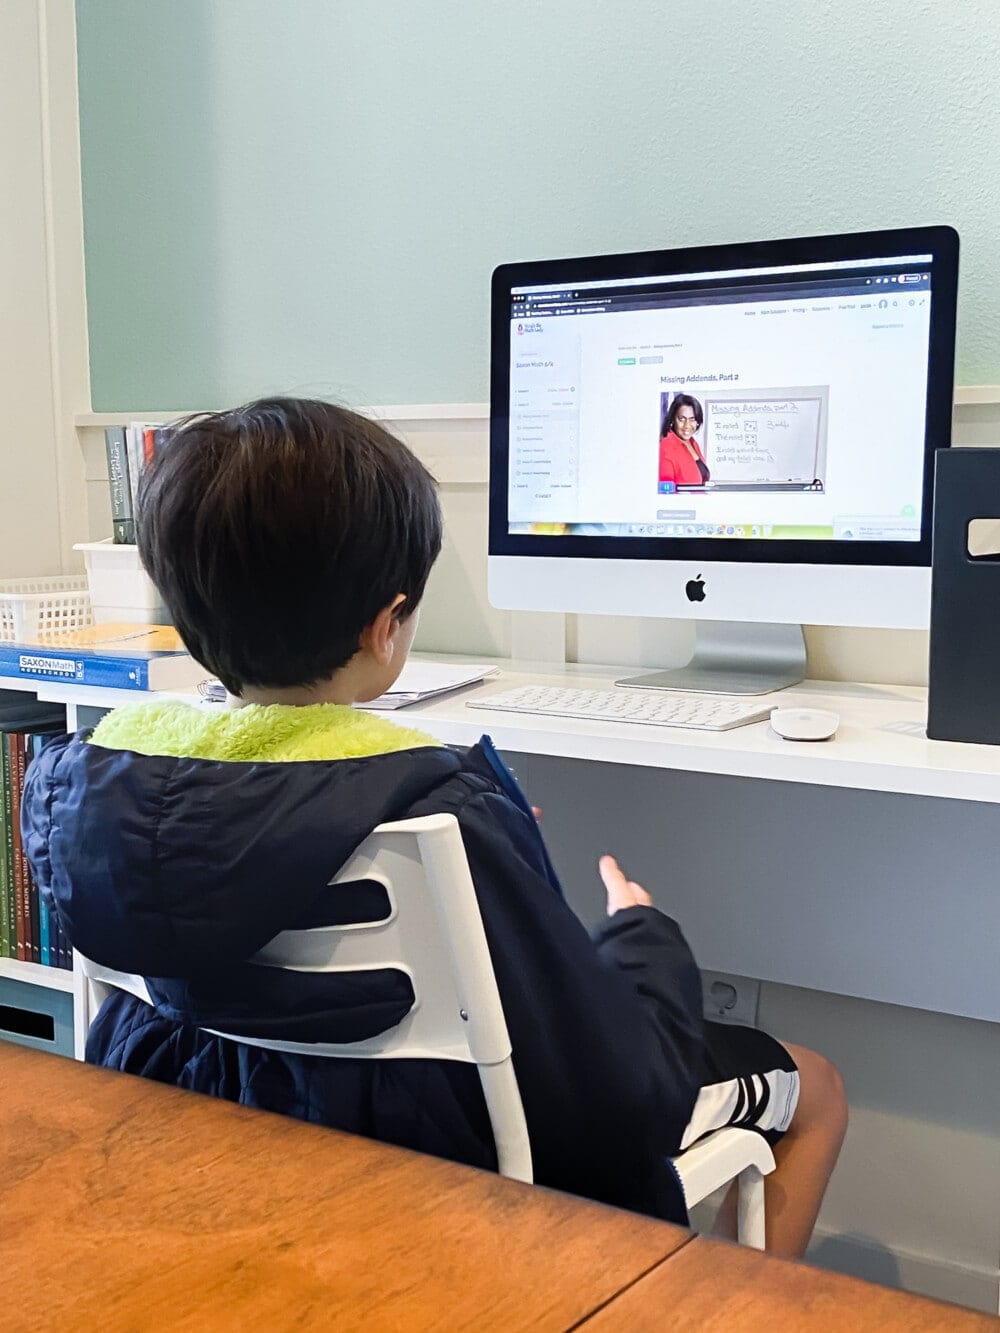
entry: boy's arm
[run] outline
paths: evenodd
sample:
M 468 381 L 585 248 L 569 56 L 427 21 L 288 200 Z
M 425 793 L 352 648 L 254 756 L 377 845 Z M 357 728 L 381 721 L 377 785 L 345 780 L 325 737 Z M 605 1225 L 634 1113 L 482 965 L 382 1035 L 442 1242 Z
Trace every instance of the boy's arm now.
M 677 1149 L 697 1093 L 701 1046 L 701 993 L 696 966 L 675 923 L 649 908 L 622 910 L 603 931 L 599 949 L 547 879 L 539 832 L 531 819 L 498 793 L 478 793 L 456 808 L 480 905 L 514 1054 L 514 1063 L 529 1128 L 538 1179 L 547 1184 L 661 1214 L 667 1154 Z
M 634 881 L 627 880 L 614 857 L 606 855 L 600 859 L 599 870 L 607 892 L 609 920 L 594 933 L 595 945 L 603 959 L 628 974 L 640 999 L 650 1002 L 652 1022 L 667 1022 L 678 1031 L 694 1021 L 693 1032 L 700 1040 L 701 981 L 699 969 L 675 921 L 657 910 L 648 891 Z

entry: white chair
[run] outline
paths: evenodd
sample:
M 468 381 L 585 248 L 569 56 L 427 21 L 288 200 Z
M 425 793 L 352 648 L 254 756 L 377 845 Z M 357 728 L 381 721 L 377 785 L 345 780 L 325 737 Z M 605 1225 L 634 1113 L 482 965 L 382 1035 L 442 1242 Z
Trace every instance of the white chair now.
M 687 1207 L 692 1208 L 718 1189 L 736 1179 L 738 1183 L 737 1235 L 740 1243 L 761 1250 L 765 1248 L 765 1220 L 764 1177 L 775 1169 L 775 1162 L 769 1145 L 757 1132 L 732 1127 L 718 1130 L 698 1141 L 671 1161 L 681 1181 Z
M 379 1036 L 356 1043 L 300 1043 L 219 1034 L 250 1045 L 289 1052 L 336 1057 L 453 1059 L 476 1064 L 489 1114 L 501 1175 L 528 1182 L 533 1178 L 527 1128 L 512 1061 L 512 1050 L 458 822 L 452 815 L 435 815 L 378 826 L 330 883 L 334 885 L 367 879 L 382 884 L 389 902 L 389 915 L 381 921 L 287 931 L 278 935 L 253 958 L 258 965 L 324 972 L 393 968 L 409 975 L 416 1000 L 402 1022 Z M 764 1248 L 763 1176 L 775 1167 L 768 1145 L 754 1132 L 725 1128 L 699 1142 L 673 1160 L 689 1207 L 737 1177 L 740 1183 L 739 1234 L 742 1242 Z M 92 1017 L 109 991 L 120 988 L 150 1002 L 144 979 L 99 966 L 80 955 L 79 961 L 87 986 L 87 1012 Z

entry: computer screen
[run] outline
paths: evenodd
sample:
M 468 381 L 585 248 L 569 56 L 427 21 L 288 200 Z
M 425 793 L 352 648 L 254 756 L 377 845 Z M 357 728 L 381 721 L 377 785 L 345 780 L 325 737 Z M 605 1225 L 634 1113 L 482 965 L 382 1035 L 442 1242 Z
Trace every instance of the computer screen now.
M 833 565 L 928 566 L 933 451 L 950 443 L 958 237 L 950 228 L 924 228 L 501 266 L 494 275 L 490 554 L 496 556 Z

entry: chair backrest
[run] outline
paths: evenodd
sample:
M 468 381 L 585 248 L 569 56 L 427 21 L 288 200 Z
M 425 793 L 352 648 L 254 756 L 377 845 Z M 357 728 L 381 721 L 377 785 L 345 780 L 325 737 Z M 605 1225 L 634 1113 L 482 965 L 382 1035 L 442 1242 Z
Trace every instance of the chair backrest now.
M 252 960 L 257 965 L 315 972 L 350 972 L 378 968 L 395 968 L 411 977 L 415 1003 L 399 1024 L 376 1037 L 354 1043 L 284 1042 L 218 1033 L 248 1045 L 316 1056 L 363 1058 L 439 1058 L 475 1063 L 489 1112 L 501 1174 L 521 1180 L 532 1180 L 531 1157 L 523 1108 L 513 1068 L 509 1038 L 477 900 L 457 819 L 443 814 L 380 825 L 331 881 L 331 888 L 355 881 L 375 881 L 383 887 L 389 902 L 389 916 L 379 921 L 286 931 L 273 938 Z M 106 969 L 80 956 L 81 967 L 96 1001 L 110 988 L 126 990 L 150 1002 L 143 978 Z

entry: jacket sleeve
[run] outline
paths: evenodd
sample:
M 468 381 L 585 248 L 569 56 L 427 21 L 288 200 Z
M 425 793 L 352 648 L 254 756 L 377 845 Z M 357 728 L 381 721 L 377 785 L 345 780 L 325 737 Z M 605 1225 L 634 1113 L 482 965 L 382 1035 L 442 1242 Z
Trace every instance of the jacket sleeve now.
M 51 908 L 54 904 L 49 844 L 51 817 L 52 787 L 55 769 L 71 738 L 63 735 L 48 742 L 27 768 L 20 815 L 22 845 L 42 898 Z
M 537 1182 L 683 1221 L 683 1205 L 677 1206 L 677 1185 L 665 1159 L 678 1148 L 697 1093 L 702 1038 L 701 993 L 696 965 L 675 923 L 654 909 L 638 908 L 615 914 L 596 947 L 576 916 L 546 880 L 543 850 L 537 826 L 502 795 L 492 792 L 473 795 L 457 811 L 488 939 L 513 1050 L 514 1065 L 527 1119 Z
M 605 963 L 625 975 L 649 1022 L 657 1027 L 664 1050 L 678 1050 L 686 1070 L 699 1064 L 703 1031 L 701 976 L 693 955 L 676 922 L 654 907 L 637 906 L 618 911 L 594 933 L 594 942 L 598 954 Z

